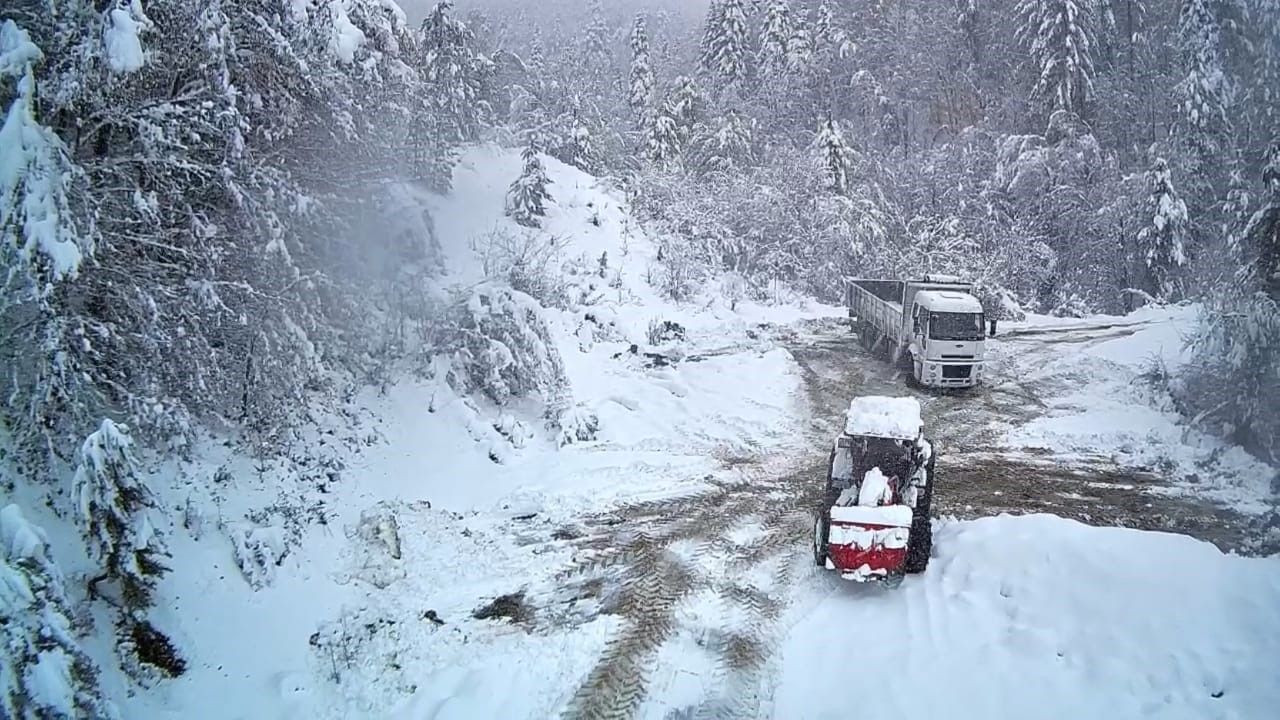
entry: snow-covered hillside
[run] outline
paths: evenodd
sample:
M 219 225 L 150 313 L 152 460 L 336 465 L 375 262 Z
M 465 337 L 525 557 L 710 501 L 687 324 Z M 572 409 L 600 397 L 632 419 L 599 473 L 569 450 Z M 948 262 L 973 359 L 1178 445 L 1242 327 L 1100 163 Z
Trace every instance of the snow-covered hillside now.
M 1266 670 L 1280 651 L 1280 566 L 1275 558 L 1239 558 L 1184 536 L 1100 528 L 1042 515 L 941 521 L 931 570 L 893 590 L 853 586 L 814 568 L 807 556 L 805 493 L 820 479 L 824 448 L 851 396 L 863 391 L 909 393 L 897 369 L 852 351 L 841 309 L 812 304 L 761 307 L 709 286 L 694 302 L 674 303 L 653 289 L 657 244 L 636 224 L 621 194 L 576 169 L 544 157 L 554 198 L 540 230 L 521 227 L 503 214 L 505 190 L 522 163 L 517 152 L 481 145 L 465 152 L 446 196 L 405 189 L 406 209 L 429 209 L 446 289 L 492 284 L 495 253 L 533 252 L 557 291 L 540 311 L 568 379 L 563 399 L 585 434 L 566 439 L 536 397 L 501 404 L 456 392 L 442 376 L 403 368 L 337 406 L 318 407 L 289 464 L 255 456 L 220 435 L 206 433 L 190 460 L 147 457 L 173 557 L 152 620 L 172 636 L 189 664 L 183 676 L 140 689 L 114 669 L 108 609 L 92 604 L 96 633 L 83 644 L 102 668 L 104 688 L 126 718 L 543 718 L 620 706 L 645 719 L 724 709 L 749 717 L 823 718 L 845 716 L 853 697 L 869 716 L 938 713 L 959 717 L 1135 715 L 1261 718 L 1280 700 Z M 924 400 L 984 407 L 1014 385 L 1046 399 L 1033 417 L 995 422 L 999 447 L 1016 456 L 1049 452 L 1127 467 L 1170 457 L 1169 485 L 1141 490 L 1228 501 L 1253 514 L 1266 507 L 1268 467 L 1219 442 L 1184 430 L 1167 399 L 1146 389 L 1139 378 L 1154 351 L 1176 363 L 1179 334 L 1193 308 L 1063 322 L 1035 316 L 992 342 L 994 391 Z M 76 530 L 20 489 L 15 498 L 46 532 L 74 597 L 88 569 Z M 983 431 L 969 415 L 931 413 L 953 435 Z M 1188 474 L 1215 462 L 1231 471 L 1196 484 Z M 804 358 L 805 348 L 836 350 L 822 364 Z M 753 650 L 733 661 L 733 637 Z M 623 672 L 625 689 L 607 684 Z
M 735 475 L 724 459 L 761 453 L 796 453 L 807 408 L 795 364 L 783 348 L 752 337 L 758 324 L 835 314 L 824 306 L 766 307 L 741 302 L 733 311 L 714 288 L 696 303 L 677 305 L 659 297 L 647 280 L 657 250 L 634 222 L 620 194 L 573 167 L 545 158 L 554 198 L 541 230 L 522 228 L 503 215 L 504 193 L 520 169 L 519 153 L 481 145 L 464 154 L 449 195 L 412 194 L 431 214 L 444 262 L 443 285 L 469 286 L 484 282 L 487 244 L 498 236 L 529 243 L 557 243 L 547 269 L 577 295 L 567 308 L 542 310 L 564 364 L 573 404 L 599 424 L 593 440 L 560 446 L 536 402 L 520 401 L 501 408 L 479 397 L 460 397 L 443 382 L 405 373 L 383 388 L 363 389 L 337 417 L 319 417 L 309 448 L 322 483 L 304 482 L 211 437 L 194 462 L 169 462 L 152 480 L 174 517 L 198 516 L 193 528 L 172 527 L 173 572 L 163 585 L 161 621 L 191 658 L 188 674 L 151 692 L 128 697 L 118 680 L 113 688 L 128 717 L 187 717 L 198 708 L 218 707 L 211 717 L 384 717 L 405 702 L 416 709 L 405 717 L 433 717 L 431 708 L 458 708 L 466 717 L 543 717 L 564 701 L 553 691 L 585 673 L 613 623 L 605 616 L 580 628 L 531 636 L 519 628 L 475 621 L 470 613 L 490 598 L 525 586 L 553 594 L 548 578 L 573 557 L 570 548 L 534 545 L 582 512 L 598 512 L 618 503 L 689 493 Z M 259 576 L 242 578 L 235 552 L 265 554 Z M 651 322 L 677 322 L 685 336 L 649 343 Z

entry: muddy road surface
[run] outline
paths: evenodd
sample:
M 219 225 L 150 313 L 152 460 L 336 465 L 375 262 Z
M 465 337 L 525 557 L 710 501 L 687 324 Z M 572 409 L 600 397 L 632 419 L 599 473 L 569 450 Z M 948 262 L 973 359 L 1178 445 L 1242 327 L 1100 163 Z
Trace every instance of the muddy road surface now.
M 845 323 L 829 320 L 768 331 L 795 356 L 803 374 L 805 398 L 812 412 L 791 453 L 724 460 L 735 479 L 718 481 L 713 490 L 695 495 L 629 505 L 582 520 L 573 533 L 579 560 L 556 579 L 561 597 L 598 599 L 600 612 L 617 615 L 624 624 L 573 697 L 564 716 L 571 718 L 753 718 L 769 707 L 770 677 L 777 674 L 775 650 L 786 629 L 778 626 L 793 577 L 810 570 L 812 520 L 820 496 L 829 444 L 840 428 L 849 398 L 862 394 L 911 394 L 922 400 L 927 431 L 939 449 L 934 515 L 971 518 L 1002 513 L 1050 513 L 1090 523 L 1186 533 L 1231 549 L 1240 547 L 1247 531 L 1247 518 L 1204 502 L 1148 492 L 1164 482 L 1156 473 L 1116 467 L 1102 459 L 1069 458 L 999 448 L 1001 430 L 1044 413 L 1043 389 L 1021 385 L 1010 368 L 992 367 L 985 388 L 945 394 L 909 387 L 902 371 L 865 351 Z M 1130 326 L 1041 330 L 1008 337 L 1016 353 L 1049 353 L 1054 344 L 1095 342 L 1135 330 Z M 715 676 L 698 690 L 680 691 L 682 674 Z

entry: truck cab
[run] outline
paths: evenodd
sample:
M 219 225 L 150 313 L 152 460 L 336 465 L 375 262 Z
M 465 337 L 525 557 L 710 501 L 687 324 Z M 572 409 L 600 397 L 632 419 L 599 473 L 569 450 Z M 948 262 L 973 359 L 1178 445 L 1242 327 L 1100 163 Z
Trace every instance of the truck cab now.
M 910 310 L 910 339 L 908 350 L 913 366 L 913 375 L 921 384 L 930 387 L 972 387 L 980 382 L 983 368 L 985 321 L 981 304 L 972 294 L 956 290 L 941 290 L 927 289 L 914 294 Z

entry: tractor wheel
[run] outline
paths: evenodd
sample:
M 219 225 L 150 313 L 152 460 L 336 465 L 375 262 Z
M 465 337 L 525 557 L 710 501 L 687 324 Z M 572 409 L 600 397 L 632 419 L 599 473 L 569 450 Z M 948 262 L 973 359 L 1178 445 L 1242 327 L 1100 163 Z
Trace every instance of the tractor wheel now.
M 926 516 L 913 518 L 911 527 L 906 557 L 903 568 L 904 572 L 913 574 L 925 572 L 930 558 L 932 546 L 932 531 L 930 519 Z
M 933 488 L 935 483 L 935 471 L 936 449 L 926 465 L 928 481 L 914 508 L 904 569 L 905 573 L 922 573 L 927 568 L 932 548 L 932 529 L 930 517 L 930 511 Z
M 815 517 L 814 528 L 813 547 L 815 563 L 818 567 L 825 568 L 828 555 L 829 529 L 829 522 L 824 513 L 820 511 Z

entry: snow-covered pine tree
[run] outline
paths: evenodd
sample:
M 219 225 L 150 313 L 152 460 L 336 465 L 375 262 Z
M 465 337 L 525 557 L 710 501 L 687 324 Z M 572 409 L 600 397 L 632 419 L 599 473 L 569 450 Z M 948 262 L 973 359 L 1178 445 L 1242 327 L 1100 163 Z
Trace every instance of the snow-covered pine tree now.
M 711 8 L 703 37 L 701 63 L 704 68 L 730 85 L 742 82 L 747 78 L 749 70 L 750 34 L 747 17 L 741 0 L 722 0 Z
M 50 556 L 47 537 L 43 530 L 26 519 L 17 505 L 11 504 L 0 510 L 0 625 L 4 630 L 0 646 L 0 717 L 20 719 L 72 720 L 76 718 L 110 719 L 117 717 L 115 710 L 104 698 L 98 684 L 98 669 L 77 642 L 71 621 L 72 611 L 64 590 L 62 575 Z
M 1233 89 L 1224 52 L 1222 30 L 1218 13 L 1220 3 L 1215 0 L 1185 0 L 1181 5 L 1178 22 L 1178 44 L 1183 62 L 1182 77 L 1175 90 L 1178 103 L 1177 136 L 1181 155 L 1179 168 L 1196 190 L 1195 196 L 1210 204 L 1215 200 L 1213 170 L 1225 139 L 1231 128 L 1228 111 L 1232 98 Z
M 1263 203 L 1251 218 L 1242 236 L 1244 258 L 1243 271 L 1253 276 L 1262 289 L 1273 301 L 1280 302 L 1280 135 L 1276 135 L 1272 141 L 1262 173 L 1262 180 L 1265 191 Z
M 713 67 L 712 47 L 711 42 L 715 36 L 714 29 L 719 28 L 722 23 L 724 12 L 723 0 L 710 0 L 706 16 L 703 25 L 703 31 L 699 41 L 699 63 L 704 70 L 711 71 Z
M 603 11 L 601 0 L 589 0 L 589 15 L 590 19 L 586 32 L 586 38 L 585 48 L 588 67 L 592 72 L 602 75 L 607 74 L 612 61 L 612 56 L 610 50 L 610 30 Z
M 703 173 L 716 172 L 727 173 L 750 164 L 753 160 L 753 145 L 752 128 L 736 111 L 730 110 L 723 117 L 716 119 L 711 126 L 698 124 L 692 139 L 688 163 L 689 169 Z
M 86 206 L 85 175 L 58 134 L 40 118 L 36 68 L 46 61 L 46 53 L 33 42 L 29 32 L 9 18 L 0 20 L 0 95 L 7 104 L 0 130 L 0 145 L 6 157 L 0 165 L 0 329 L 0 362 L 6 369 L 7 412 L 18 440 L 46 459 L 54 456 L 83 381 L 73 355 L 65 352 L 70 328 L 57 315 L 56 291 L 75 278 L 83 259 L 93 251 L 97 234 Z
M 1149 193 L 1144 212 L 1148 224 L 1136 236 L 1148 273 L 1148 291 L 1162 302 L 1175 299 L 1179 277 L 1187 262 L 1185 245 L 1188 226 L 1187 206 L 1174 189 L 1168 162 L 1163 158 L 1156 158 L 1146 174 Z
M 1246 226 L 1237 249 L 1241 267 L 1232 282 L 1219 283 L 1211 297 L 1192 343 L 1193 357 L 1177 387 L 1182 399 L 1205 426 L 1221 430 L 1271 462 L 1280 461 L 1280 410 L 1273 399 L 1280 393 L 1280 136 L 1273 141 L 1262 173 L 1265 190 L 1263 201 Z
M 1248 10 L 1249 24 L 1255 29 L 1257 38 L 1253 52 L 1252 84 L 1253 106 L 1257 110 L 1258 120 L 1254 123 L 1257 128 L 1280 126 L 1280 0 L 1250 0 Z
M 835 25 L 832 10 L 827 0 L 823 0 L 816 9 L 813 25 L 812 40 L 815 50 L 823 50 L 833 46 L 836 41 Z
M 803 15 L 793 20 L 791 36 L 788 43 L 787 64 L 788 70 L 792 73 L 798 74 L 807 70 L 812 62 L 815 49 L 814 37 L 810 25 L 810 19 L 808 15 Z
M 552 183 L 547 176 L 539 154 L 539 149 L 532 137 L 522 152 L 523 168 L 521 174 L 508 190 L 506 197 L 506 213 L 518 223 L 527 227 L 541 227 L 541 218 L 545 216 L 545 202 L 552 199 L 547 187 Z
M 629 78 L 629 103 L 637 120 L 642 120 L 652 106 L 655 86 L 655 78 L 651 63 L 650 44 L 645 15 L 637 14 L 633 24 L 630 40 L 632 55 Z
M 828 189 L 838 194 L 846 194 L 849 188 L 849 175 L 852 169 L 853 157 L 852 148 L 847 144 L 836 120 L 828 116 L 821 123 L 816 137 L 811 146 L 811 150 L 818 165 L 826 177 Z
M 103 581 L 115 584 L 118 588 L 120 609 L 132 616 L 138 616 L 151 606 L 156 582 L 169 570 L 162 562 L 169 555 L 162 536 L 149 515 L 157 510 L 155 499 L 138 474 L 132 451 L 132 442 L 125 429 L 109 420 L 103 420 L 99 429 L 88 436 L 81 447 L 73 487 L 79 522 L 87 543 L 89 556 L 98 564 L 101 574 L 90 582 L 93 590 Z
M 476 41 L 470 29 L 452 14 L 453 0 L 440 0 L 424 20 L 419 33 L 415 64 L 426 84 L 423 95 L 434 100 L 433 110 L 442 131 L 447 132 L 452 140 L 463 141 L 474 139 L 490 112 L 494 66 L 491 60 L 478 51 Z
M 770 0 L 765 10 L 764 22 L 760 34 L 760 46 L 757 63 L 760 75 L 765 82 L 776 83 L 785 75 L 788 68 L 793 32 L 790 6 L 787 0 Z
M 1095 49 L 1097 24 L 1091 3 L 1086 0 L 1019 0 L 1016 11 L 1019 18 L 1018 38 L 1029 53 L 1037 79 L 1032 91 L 1033 95 L 1047 101 L 1047 111 L 1065 110 L 1082 117 L 1087 116 L 1087 105 L 1091 97 L 1094 71 L 1093 53 Z
M 689 76 L 679 76 L 674 80 L 669 97 L 671 115 L 675 120 L 680 129 L 682 142 L 687 141 L 690 133 L 695 125 L 702 120 L 705 111 L 706 101 L 693 78 Z
M 651 112 L 646 121 L 644 136 L 644 155 L 649 162 L 660 168 L 668 168 L 678 164 L 683 150 L 682 134 L 677 116 L 678 111 L 669 97 L 660 107 Z

